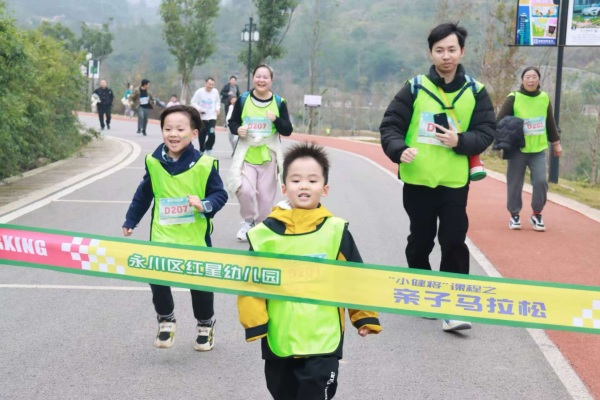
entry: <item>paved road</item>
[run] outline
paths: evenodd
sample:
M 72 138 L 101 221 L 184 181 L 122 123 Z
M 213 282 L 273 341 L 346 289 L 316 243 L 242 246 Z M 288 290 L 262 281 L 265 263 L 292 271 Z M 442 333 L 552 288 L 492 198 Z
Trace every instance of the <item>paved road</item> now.
M 178 329 L 174 348 L 159 351 L 152 346 L 156 325 L 149 291 L 145 285 L 20 267 L 0 266 L 0 399 L 269 399 L 263 376 L 259 345 L 244 343 L 242 329 L 238 322 L 234 296 L 216 294 L 217 333 L 215 350 L 206 354 L 193 351 L 195 329 L 188 291 L 176 290 L 175 295 Z M 523 329 L 477 324 L 471 332 L 451 334 L 442 332 L 441 322 L 406 316 L 385 314 L 380 317 L 385 330 L 378 336 L 360 338 L 350 326 L 347 332 L 337 399 L 374 399 L 569 399 L 575 396 L 567 390 L 532 337 Z M 330 179 L 331 191 L 324 203 L 333 213 L 350 221 L 350 228 L 366 262 L 401 266 L 406 264 L 403 252 L 409 224 L 401 205 L 401 185 L 389 173 L 364 159 L 332 148 L 329 152 L 333 163 Z M 50 203 L 10 220 L 15 224 L 115 236 L 119 236 L 128 204 L 143 173 L 143 157 L 160 143 L 159 126 L 149 125 L 147 138 L 135 134 L 135 122 L 114 120 L 109 135 L 134 143 L 125 146 L 134 157 L 138 146 L 141 151 L 129 165 L 69 193 L 55 195 Z M 216 216 L 213 242 L 215 247 L 245 249 L 247 245 L 236 240 L 235 236 L 240 222 L 236 200 L 230 199 L 229 204 Z M 221 160 L 221 172 L 224 177 L 230 164 L 230 148 L 225 135 L 218 134 L 215 155 Z M 138 239 L 148 238 L 148 217 L 133 235 Z M 483 269 L 472 259 L 472 274 L 484 274 Z M 96 118 L 81 117 L 86 124 L 97 126 Z M 439 261 L 439 250 L 436 246 L 433 263 Z M 115 156 L 123 154 L 113 149 Z

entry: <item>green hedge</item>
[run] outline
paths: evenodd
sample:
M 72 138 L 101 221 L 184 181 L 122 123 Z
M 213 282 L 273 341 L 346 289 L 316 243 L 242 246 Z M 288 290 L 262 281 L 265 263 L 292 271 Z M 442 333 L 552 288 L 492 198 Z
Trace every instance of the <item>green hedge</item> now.
M 62 44 L 35 31 L 25 31 L 17 28 L 14 20 L 7 15 L 0 0 L 0 166 L 0 179 L 15 175 L 35 167 L 41 159 L 52 161 L 63 159 L 73 154 L 92 138 L 89 134 L 83 133 L 83 129 L 73 111 L 79 108 L 85 93 L 86 81 L 80 71 L 81 59 L 82 55 L 67 51 Z

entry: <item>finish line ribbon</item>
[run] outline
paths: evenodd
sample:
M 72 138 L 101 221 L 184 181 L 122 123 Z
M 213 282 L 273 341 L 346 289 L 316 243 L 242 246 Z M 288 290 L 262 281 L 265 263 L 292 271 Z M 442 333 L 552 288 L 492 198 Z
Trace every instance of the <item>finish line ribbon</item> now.
M 0 225 L 0 262 L 9 265 L 30 267 L 109 278 L 113 278 L 231 294 L 244 295 L 410 315 L 463 319 L 476 322 L 522 327 L 600 333 L 600 287 L 538 282 L 481 276 L 461 275 L 388 266 L 342 262 L 305 257 L 212 248 L 177 245 L 10 225 Z

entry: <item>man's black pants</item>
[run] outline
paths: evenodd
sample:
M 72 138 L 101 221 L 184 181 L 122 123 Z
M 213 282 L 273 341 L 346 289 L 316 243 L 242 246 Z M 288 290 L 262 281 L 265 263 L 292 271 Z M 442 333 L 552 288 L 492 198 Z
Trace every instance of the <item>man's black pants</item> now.
M 203 126 L 204 127 L 200 130 L 199 137 L 200 151 L 203 152 L 206 150 L 212 150 L 215 142 L 215 132 L 216 120 L 202 120 Z
M 468 226 L 468 219 L 466 210 L 469 185 L 459 188 L 450 188 L 441 186 L 433 188 L 417 185 L 405 184 L 403 190 L 403 203 L 410 220 L 410 233 L 406 250 L 407 261 L 410 268 L 426 269 L 431 270 L 429 256 L 434 246 L 434 240 L 437 232 L 438 239 L 441 249 L 441 258 L 440 271 L 469 274 L 469 250 L 465 243 Z
M 101 128 L 104 129 L 105 127 L 105 115 L 106 117 L 106 125 L 110 126 L 111 118 L 111 107 L 109 106 L 102 106 L 100 103 L 97 107 L 100 124 Z
M 214 314 L 214 294 L 211 292 L 207 292 L 194 290 L 190 290 L 194 315 L 197 320 L 208 320 L 212 318 Z M 150 284 L 152 292 L 152 298 L 156 313 L 159 315 L 170 315 L 174 310 L 174 303 L 171 288 L 168 286 Z
M 265 360 L 265 373 L 267 385 L 269 391 L 275 400 L 313 400 L 332 399 L 336 392 L 339 367 L 339 359 L 335 356 L 327 356 L 323 357 L 293 358 L 278 359 L 274 360 L 269 359 Z

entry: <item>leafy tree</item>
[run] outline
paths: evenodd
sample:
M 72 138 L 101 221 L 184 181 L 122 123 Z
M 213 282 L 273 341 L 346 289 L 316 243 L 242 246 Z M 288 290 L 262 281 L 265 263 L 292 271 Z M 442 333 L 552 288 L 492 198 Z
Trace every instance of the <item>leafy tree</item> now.
M 219 0 L 163 0 L 160 6 L 160 13 L 164 22 L 163 29 L 163 35 L 169 47 L 169 51 L 177 58 L 177 70 L 181 76 L 181 82 L 182 90 L 180 98 L 186 100 L 188 87 L 194 67 L 201 65 L 213 54 L 216 48 L 216 36 L 212 28 L 213 19 L 217 16 L 219 9 Z
M 85 22 L 81 22 L 81 30 L 80 47 L 92 53 L 95 60 L 96 59 L 102 61 L 108 57 L 112 53 L 113 49 L 111 43 L 114 37 L 114 36 L 110 31 L 108 22 L 103 23 L 100 29 L 88 26 Z
M 42 160 L 55 161 L 69 156 L 79 149 L 82 144 L 89 140 L 89 136 L 81 135 L 77 118 L 72 111 L 78 107 L 86 83 L 79 70 L 79 60 L 54 39 L 44 36 L 38 31 L 22 31 L 15 26 L 15 22 L 4 14 L 3 2 L 0 0 L 0 109 L 2 113 L 0 120 L 0 141 L 4 144 L 0 150 L 0 179 L 10 176 L 35 167 Z
M 260 36 L 256 46 L 256 50 L 252 54 L 251 65 L 248 66 L 247 52 L 243 49 L 239 55 L 238 60 L 245 65 L 248 70 L 255 66 L 266 62 L 270 59 L 281 59 L 285 54 L 285 50 L 281 43 L 284 39 L 288 31 L 291 24 L 294 11 L 298 4 L 298 0 L 253 0 L 258 16 L 258 28 Z
M 58 41 L 62 43 L 65 48 L 69 51 L 74 52 L 78 52 L 80 49 L 80 41 L 77 37 L 73 31 L 72 31 L 66 26 L 60 23 L 52 24 L 47 21 L 43 21 L 37 28 L 39 32 L 46 36 L 51 37 Z

